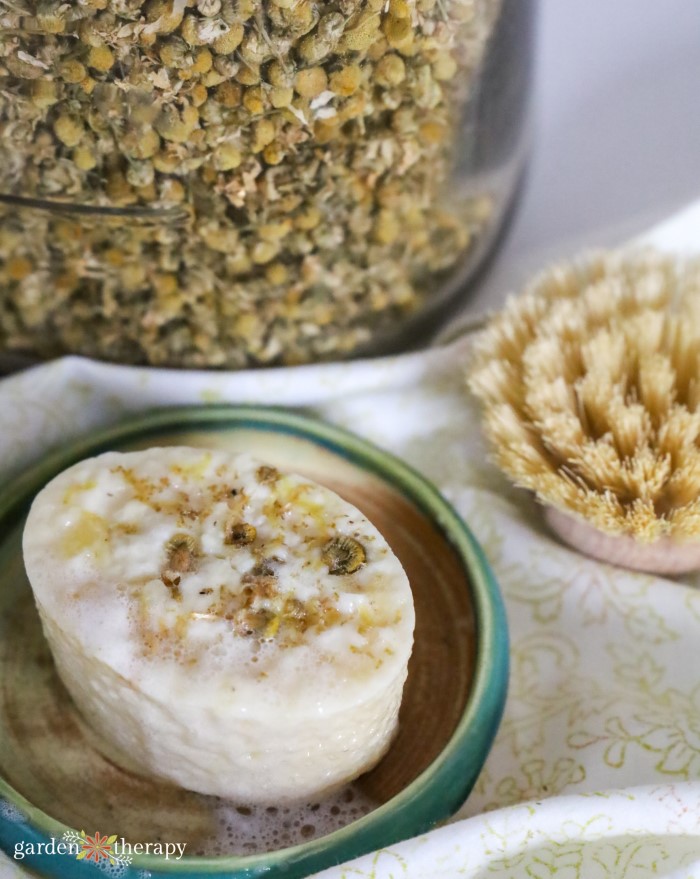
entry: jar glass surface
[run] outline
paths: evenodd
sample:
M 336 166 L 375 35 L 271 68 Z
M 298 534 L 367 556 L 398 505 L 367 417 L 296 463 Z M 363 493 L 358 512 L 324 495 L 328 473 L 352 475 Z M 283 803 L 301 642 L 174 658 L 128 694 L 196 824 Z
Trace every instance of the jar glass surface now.
M 15 0 L 0 4 L 0 350 L 43 358 L 71 352 L 122 362 L 187 367 L 234 367 L 300 363 L 383 351 L 401 345 L 428 316 L 461 291 L 496 239 L 523 168 L 534 0 L 76 0 Z

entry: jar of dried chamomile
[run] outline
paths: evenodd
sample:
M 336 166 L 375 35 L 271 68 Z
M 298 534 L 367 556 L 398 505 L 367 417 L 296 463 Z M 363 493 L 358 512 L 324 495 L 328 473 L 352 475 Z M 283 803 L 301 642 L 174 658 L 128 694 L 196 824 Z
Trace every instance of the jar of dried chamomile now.
M 69 352 L 122 362 L 187 367 L 237 367 L 308 362 L 393 349 L 464 285 L 497 236 L 521 172 L 531 49 L 533 0 L 6 0 L 0 1 L 0 351 L 43 358 Z

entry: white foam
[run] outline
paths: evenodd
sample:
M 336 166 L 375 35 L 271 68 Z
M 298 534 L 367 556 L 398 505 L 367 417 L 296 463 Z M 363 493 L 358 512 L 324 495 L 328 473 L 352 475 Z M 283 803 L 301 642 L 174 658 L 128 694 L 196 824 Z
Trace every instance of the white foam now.
M 278 807 L 252 806 L 240 806 L 224 801 L 218 803 L 215 810 L 216 830 L 194 853 L 201 856 L 252 855 L 272 852 L 287 847 L 302 844 L 327 835 L 352 823 L 377 808 L 379 804 L 366 794 L 358 786 L 350 784 L 331 795 L 311 802 Z

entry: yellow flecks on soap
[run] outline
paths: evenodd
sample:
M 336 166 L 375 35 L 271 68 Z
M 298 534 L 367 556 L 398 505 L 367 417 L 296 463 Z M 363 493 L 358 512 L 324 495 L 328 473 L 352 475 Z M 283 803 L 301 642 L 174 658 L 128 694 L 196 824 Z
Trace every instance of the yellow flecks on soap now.
M 61 542 L 61 550 L 66 558 L 71 558 L 83 553 L 89 552 L 97 556 L 104 551 L 109 540 L 109 527 L 107 521 L 102 517 L 83 510 L 77 520 L 67 526 Z
M 309 493 L 308 486 L 295 484 L 283 477 L 276 482 L 276 497 L 272 497 L 263 509 L 264 514 L 273 521 L 277 518 L 281 518 L 286 510 L 293 510 L 297 514 L 308 516 L 317 526 L 320 532 L 326 533 L 328 527 L 332 526 L 333 522 L 329 521 L 327 511 L 322 501 L 313 498 Z
M 208 452 L 197 460 L 187 464 L 175 464 L 170 467 L 170 471 L 180 476 L 195 478 L 193 479 L 203 478 L 211 462 L 212 456 L 210 452 Z
M 281 624 L 281 616 L 277 613 L 268 623 L 264 630 L 263 637 L 265 639 L 273 639 L 277 634 Z
M 151 481 L 146 478 L 139 477 L 130 469 L 118 466 L 111 469 L 112 473 L 122 476 L 124 480 L 132 489 L 136 499 L 144 503 L 149 503 L 152 496 L 156 490 L 156 486 Z
M 118 534 L 133 535 L 140 533 L 141 529 L 137 523 L 133 522 L 127 522 L 123 523 L 118 523 L 111 529 Z
M 66 491 L 63 498 L 63 503 L 67 505 L 71 503 L 74 499 L 76 494 L 96 488 L 97 483 L 93 480 L 90 480 L 83 483 L 77 483 L 69 487 Z
M 359 618 L 358 633 L 362 635 L 366 634 L 369 629 L 376 624 L 375 616 L 370 607 L 366 605 L 362 605 L 359 609 L 358 618 Z

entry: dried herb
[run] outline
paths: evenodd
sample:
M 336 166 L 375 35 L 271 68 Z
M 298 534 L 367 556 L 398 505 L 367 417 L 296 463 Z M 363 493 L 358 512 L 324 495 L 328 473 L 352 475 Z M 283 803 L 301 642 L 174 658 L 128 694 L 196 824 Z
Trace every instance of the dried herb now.
M 343 575 L 355 573 L 366 563 L 366 552 L 361 543 L 352 537 L 343 536 L 332 539 L 323 549 L 323 560 L 332 575 Z
M 68 350 L 113 360 L 198 367 L 300 362 L 351 353 L 416 309 L 439 275 L 450 270 L 491 222 L 490 196 L 452 192 L 448 184 L 460 138 L 458 127 L 478 78 L 480 64 L 501 0 L 157 0 L 1 0 L 0 11 L 0 192 L 5 198 L 45 200 L 66 205 L 63 212 L 0 203 L 0 347 L 48 356 Z M 85 220 L 84 207 L 98 212 Z

